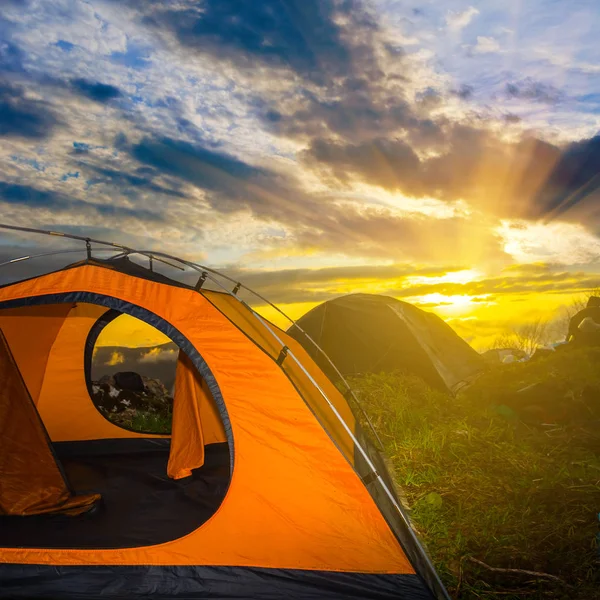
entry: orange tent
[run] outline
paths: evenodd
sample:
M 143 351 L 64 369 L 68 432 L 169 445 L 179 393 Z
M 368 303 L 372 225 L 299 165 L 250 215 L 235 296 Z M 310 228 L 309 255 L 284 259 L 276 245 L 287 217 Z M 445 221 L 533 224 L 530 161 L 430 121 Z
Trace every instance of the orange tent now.
M 112 598 L 135 597 L 174 598 L 448 598 L 401 509 L 379 453 L 369 443 L 346 400 L 296 341 L 262 318 L 232 292 L 217 292 L 204 289 L 205 272 L 196 285 L 185 285 L 137 265 L 126 257 L 104 260 L 89 259 L 46 274 L 0 287 L 0 373 L 4 380 L 0 388 L 0 598 Z M 90 340 L 109 312 L 136 316 L 168 336 L 180 349 L 175 382 L 171 435 L 144 434 L 119 427 L 96 408 L 90 396 Z

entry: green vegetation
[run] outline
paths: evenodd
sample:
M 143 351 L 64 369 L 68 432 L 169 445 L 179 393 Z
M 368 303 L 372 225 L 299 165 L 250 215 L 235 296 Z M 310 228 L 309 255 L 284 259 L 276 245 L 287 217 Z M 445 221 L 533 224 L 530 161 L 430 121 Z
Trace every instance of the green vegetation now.
M 600 598 L 600 574 L 596 536 L 600 503 L 600 349 L 558 351 L 545 359 L 495 367 L 456 399 L 430 389 L 417 378 L 399 375 L 369 375 L 352 381 L 385 446 L 397 482 L 414 523 L 453 599 L 531 598 L 586 599 Z M 540 385 L 518 395 L 516 391 L 536 383 Z M 518 569 L 514 572 L 489 569 Z
M 144 433 L 167 434 L 171 434 L 172 418 L 171 413 L 136 410 L 127 410 L 120 413 L 107 413 L 108 418 L 116 424 L 125 428 Z

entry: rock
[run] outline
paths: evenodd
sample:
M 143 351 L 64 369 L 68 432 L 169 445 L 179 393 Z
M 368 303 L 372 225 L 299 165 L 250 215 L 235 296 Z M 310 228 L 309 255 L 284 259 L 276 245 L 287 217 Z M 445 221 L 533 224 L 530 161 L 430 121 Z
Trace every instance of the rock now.
M 106 410 L 113 413 L 115 409 L 117 409 L 119 393 L 120 391 L 108 383 L 94 382 L 92 384 L 92 390 L 93 394 L 92 399 L 95 405 Z
M 92 382 L 92 398 L 96 406 L 103 412 L 113 414 L 120 414 L 126 411 L 135 413 L 140 412 L 149 412 L 166 415 L 172 412 L 173 399 L 168 393 L 163 383 L 159 380 L 147 377 L 142 377 L 138 374 L 133 372 L 122 372 L 116 374 L 112 377 L 104 376 L 97 382 Z
M 163 383 L 159 380 L 143 376 L 142 375 L 142 380 L 145 387 L 146 392 L 151 395 L 157 397 L 167 396 L 169 395 L 167 390 Z
M 127 372 L 121 372 L 115 373 L 113 377 L 115 382 L 116 387 L 125 390 L 137 392 L 145 392 L 145 386 L 142 377 L 136 372 L 129 371 Z
M 103 375 L 98 382 L 98 384 L 103 385 L 101 384 L 106 384 L 110 386 L 115 386 L 115 381 L 113 376 L 109 375 Z

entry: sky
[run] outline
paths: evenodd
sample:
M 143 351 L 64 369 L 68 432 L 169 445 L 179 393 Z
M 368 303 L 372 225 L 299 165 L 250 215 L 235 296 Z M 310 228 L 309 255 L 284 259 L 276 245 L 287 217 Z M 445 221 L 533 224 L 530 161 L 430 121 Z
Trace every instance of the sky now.
M 539 318 L 554 318 L 574 297 L 600 285 L 600 46 L 596 42 L 600 13 L 596 0 L 470 0 L 260 0 L 105 0 L 3 0 L 0 7 L 0 222 L 60 230 L 189 257 L 234 275 L 297 317 L 322 301 L 348 292 L 384 293 L 436 312 L 480 350 L 507 329 Z M 4 237 L 0 242 L 0 257 L 14 256 L 15 244 L 28 252 L 42 242 Z

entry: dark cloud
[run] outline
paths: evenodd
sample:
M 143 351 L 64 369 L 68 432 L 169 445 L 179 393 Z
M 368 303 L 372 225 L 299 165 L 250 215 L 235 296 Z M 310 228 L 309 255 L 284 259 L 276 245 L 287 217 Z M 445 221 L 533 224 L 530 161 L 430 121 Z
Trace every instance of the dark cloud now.
M 505 91 L 508 98 L 516 98 L 530 100 L 536 102 L 550 104 L 555 104 L 560 102 L 565 99 L 565 93 L 551 84 L 545 83 L 530 78 L 526 78 L 519 81 L 506 84 Z
M 132 173 L 107 167 L 92 165 L 85 163 L 78 163 L 91 175 L 87 182 L 88 185 L 107 184 L 118 186 L 122 193 L 126 194 L 128 188 L 140 189 L 156 193 L 179 198 L 187 197 L 180 190 L 168 188 L 158 184 L 153 181 L 153 175 L 158 175 L 158 172 L 154 170 L 146 171 L 142 168 L 136 173 Z
M 285 222 L 296 222 L 300 213 L 303 219 L 317 220 L 317 216 L 314 212 L 315 202 L 301 192 L 296 182 L 267 169 L 250 165 L 228 154 L 210 147 L 166 138 L 156 139 L 147 138 L 131 148 L 131 156 L 141 163 L 162 173 L 181 180 L 208 192 L 207 199 L 213 209 L 223 213 L 246 209 L 252 210 L 257 216 L 268 219 L 279 219 Z
M 117 218 L 126 217 L 149 221 L 158 221 L 162 218 L 159 214 L 143 209 L 136 209 L 106 204 L 86 202 L 52 190 L 41 190 L 32 186 L 0 181 L 0 200 L 8 204 L 25 206 L 31 209 L 42 208 L 64 212 L 77 214 L 91 211 L 104 217 L 113 217 Z
M 441 93 L 437 90 L 430 87 L 425 90 L 416 94 L 416 99 L 417 104 L 420 108 L 431 109 L 435 108 L 439 106 L 443 103 L 443 97 Z
M 210 53 L 221 59 L 225 58 L 240 66 L 255 67 L 257 61 L 266 65 L 288 67 L 302 76 L 319 81 L 328 76 L 344 74 L 351 70 L 352 53 L 344 37 L 344 29 L 337 22 L 335 17 L 339 15 L 352 22 L 354 26 L 376 27 L 357 0 L 263 0 L 259 2 L 240 2 L 236 0 L 207 0 L 200 5 L 196 2 L 183 2 L 173 6 L 167 4 L 149 12 L 144 21 L 158 29 L 171 30 L 182 45 L 203 53 Z
M 378 283 L 378 293 L 406 299 L 435 293 L 445 296 L 472 296 L 477 298 L 473 301 L 485 301 L 491 297 L 505 295 L 519 296 L 534 293 L 573 294 L 600 286 L 599 275 L 564 271 L 542 272 L 522 266 L 522 272 L 515 267 L 515 273 L 466 283 L 454 283 L 446 282 L 413 284 L 410 277 L 438 277 L 453 271 L 461 270 L 461 266 L 453 265 L 428 268 L 421 268 L 408 264 L 395 264 L 386 266 L 370 266 L 336 267 L 320 269 L 290 269 L 274 271 L 231 270 L 226 273 L 275 303 L 322 302 L 340 295 L 339 288 L 343 283 L 344 293 L 364 291 L 365 287 L 373 283 Z M 430 306 L 437 306 L 445 304 L 436 302 Z
M 0 70 L 6 73 L 23 72 L 24 53 L 20 48 L 10 41 L 0 41 Z
M 402 140 L 378 139 L 354 145 L 337 143 L 326 139 L 316 138 L 312 143 L 306 155 L 315 166 L 326 165 L 331 168 L 332 172 L 339 181 L 346 182 L 357 176 L 366 181 L 374 183 L 388 189 L 401 189 L 412 190 L 416 186 L 420 186 L 419 177 L 421 166 L 420 160 L 409 144 Z
M 383 80 L 377 83 L 364 76 L 348 77 L 336 83 L 331 83 L 325 95 L 305 90 L 298 95 L 291 109 L 268 102 L 259 115 L 266 127 L 278 135 L 309 140 L 318 137 L 328 137 L 332 136 L 354 142 L 401 132 L 408 132 L 412 135 L 424 139 L 439 140 L 440 126 L 430 119 L 416 116 L 412 107 L 403 97 L 402 91 L 397 89 L 386 89 Z
M 47 103 L 28 98 L 22 88 L 0 80 L 0 136 L 19 137 L 30 139 L 41 139 L 49 136 L 53 128 L 58 124 L 58 120 Z
M 141 375 L 159 380 L 166 386 L 167 390 L 171 390 L 175 381 L 175 374 L 179 349 L 175 343 L 168 343 L 157 346 L 149 347 L 131 348 L 120 346 L 96 346 L 92 364 L 91 379 L 97 382 L 103 375 L 112 375 L 118 372 L 127 371 L 133 371 Z M 111 365 L 115 352 L 119 355 L 119 362 Z
M 345 288 L 355 285 L 357 290 L 366 284 L 383 280 L 401 280 L 409 276 L 440 276 L 450 271 L 462 270 L 460 266 L 451 265 L 438 267 L 420 267 L 408 264 L 394 264 L 383 266 L 366 266 L 332 267 L 317 269 L 289 269 L 274 271 L 228 270 L 224 272 L 233 278 L 242 282 L 250 288 L 276 303 L 305 302 L 320 302 L 331 298 L 335 293 L 335 289 L 342 281 Z
M 305 153 L 305 160 L 315 168 L 326 166 L 337 179 L 344 182 L 357 179 L 392 190 L 401 191 L 412 196 L 434 196 L 444 199 L 454 200 L 463 196 L 469 189 L 484 154 L 494 151 L 494 139 L 481 130 L 463 126 L 455 126 L 443 133 L 450 144 L 450 151 L 440 156 L 423 160 L 418 157 L 411 144 L 401 139 L 377 138 L 357 144 L 338 143 L 325 139 L 315 139 Z
M 419 158 L 410 144 L 401 139 L 379 138 L 357 144 L 337 142 L 319 138 L 314 139 L 304 155 L 306 162 L 314 169 L 326 172 L 340 182 L 347 183 L 357 179 L 394 191 L 400 191 L 414 197 L 431 196 L 448 200 L 464 199 L 498 216 L 528 218 L 532 219 L 562 217 L 577 218 L 593 209 L 599 199 L 600 177 L 600 136 L 571 144 L 561 148 L 534 138 L 526 138 L 517 143 L 505 143 L 489 132 L 472 127 L 449 125 L 442 130 L 449 147 L 443 154 L 430 158 Z
M 571 144 L 566 148 L 555 165 L 546 183 L 537 196 L 536 200 L 538 205 L 545 207 L 544 216 L 547 219 L 563 216 L 571 209 L 584 209 L 583 203 L 588 207 L 592 203 L 596 204 L 600 198 L 598 191 L 600 187 L 600 135 L 592 138 Z
M 76 92 L 96 102 L 105 104 L 121 96 L 122 92 L 117 87 L 110 85 L 91 81 L 84 79 L 74 79 L 71 83 Z
M 467 100 L 473 97 L 474 92 L 474 88 L 470 85 L 464 84 L 459 87 L 459 89 L 454 92 L 457 96 L 464 100 Z
M 600 276 L 579 272 L 559 272 L 536 275 L 528 274 L 520 276 L 495 277 L 467 283 L 444 283 L 424 284 L 415 286 L 407 285 L 400 290 L 396 290 L 395 295 L 399 297 L 419 296 L 434 293 L 450 296 L 457 295 L 482 296 L 493 295 L 516 295 L 536 293 L 554 293 L 558 294 L 573 293 L 596 288 L 600 283 Z
M 140 162 L 166 174 L 179 178 L 205 190 L 216 192 L 221 196 L 233 200 L 241 200 L 241 189 L 246 182 L 253 180 L 266 173 L 262 170 L 252 166 L 230 155 L 202 146 L 167 138 L 155 139 L 146 138 L 132 148 L 131 155 Z
M 263 167 L 256 167 L 214 148 L 168 139 L 156 139 L 146 138 L 130 149 L 130 155 L 146 167 L 206 191 L 206 201 L 220 214 L 249 209 L 255 217 L 268 221 L 272 220 L 289 226 L 290 234 L 279 243 L 346 253 L 391 257 L 402 256 L 408 259 L 444 260 L 447 252 L 443 246 L 455 245 L 468 234 L 468 220 L 461 218 L 440 220 L 428 218 L 405 217 L 386 208 L 366 210 L 357 205 L 339 204 L 334 197 L 326 198 L 307 194 L 293 177 L 281 174 Z M 495 240 L 484 248 L 470 251 L 472 256 L 481 251 L 485 256 L 498 255 L 498 246 Z M 430 239 L 437 239 L 435 244 L 430 243 Z

